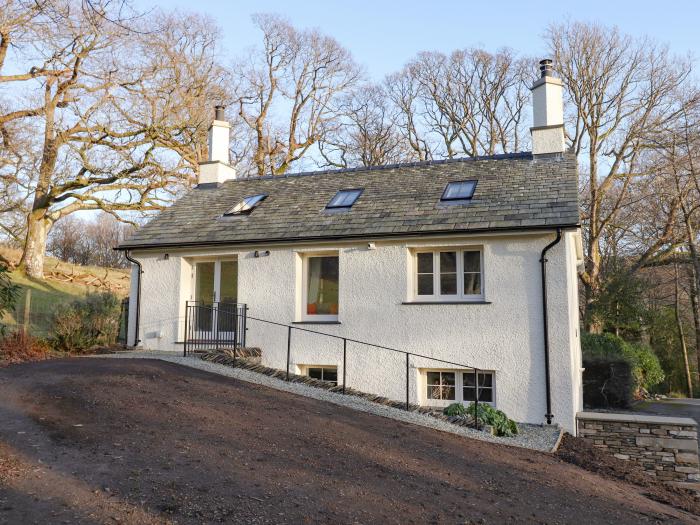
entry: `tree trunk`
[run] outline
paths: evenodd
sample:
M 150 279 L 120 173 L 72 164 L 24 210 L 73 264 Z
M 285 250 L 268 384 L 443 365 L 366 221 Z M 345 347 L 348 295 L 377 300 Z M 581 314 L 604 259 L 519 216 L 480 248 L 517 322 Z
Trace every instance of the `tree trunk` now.
M 688 398 L 693 398 L 693 391 L 691 373 L 690 371 L 688 354 L 685 336 L 682 323 L 680 312 L 681 303 L 680 298 L 680 293 L 679 276 L 678 263 L 674 263 L 675 279 L 675 317 L 684 360 L 684 363 L 688 394 Z
M 45 216 L 45 210 L 35 210 L 29 213 L 27 220 L 27 234 L 23 254 L 20 263 L 20 269 L 25 272 L 27 276 L 39 279 L 43 279 L 44 275 L 43 270 L 47 238 L 51 223 Z
M 700 290 L 700 286 L 698 283 L 700 276 L 700 272 L 696 272 L 695 265 L 691 265 L 691 278 L 690 295 L 693 317 L 695 333 L 695 342 L 698 377 L 700 381 L 700 296 L 699 298 Z

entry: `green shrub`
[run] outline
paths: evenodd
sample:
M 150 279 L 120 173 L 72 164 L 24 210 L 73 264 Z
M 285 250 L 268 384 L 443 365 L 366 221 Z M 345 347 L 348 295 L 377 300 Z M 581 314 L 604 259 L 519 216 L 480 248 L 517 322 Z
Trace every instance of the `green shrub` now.
M 477 417 L 480 423 L 489 425 L 493 427 L 495 435 L 500 436 L 511 437 L 518 434 L 518 428 L 515 422 L 507 417 L 505 413 L 485 403 L 479 403 L 477 409 L 475 404 L 471 403 L 466 409 L 466 412 L 473 417 Z
M 54 314 L 49 342 L 55 350 L 74 353 L 84 352 L 95 345 L 106 345 L 113 344 L 116 340 L 119 328 L 120 308 L 120 301 L 115 295 L 108 293 L 90 295 L 86 298 L 74 301 Z
M 453 403 L 446 407 L 443 411 L 444 414 L 451 417 L 458 416 L 462 416 L 467 415 L 467 410 L 465 406 L 461 403 Z
M 664 380 L 664 372 L 657 357 L 649 346 L 626 342 L 621 338 L 612 334 L 597 334 L 583 333 L 582 338 L 582 347 L 584 363 L 604 359 L 624 358 L 630 363 L 632 376 L 634 381 L 634 389 L 636 393 L 642 388 L 649 390 Z
M 592 408 L 629 408 L 634 397 L 635 383 L 630 362 L 625 356 L 596 356 L 585 358 L 583 362 L 584 367 L 583 378 L 583 398 L 584 406 Z
M 19 294 L 19 287 L 11 282 L 9 275 L 9 268 L 0 260 L 0 321 L 2 321 L 2 319 L 7 312 L 13 309 Z M 5 334 L 5 325 L 0 322 L 0 335 L 1 336 Z

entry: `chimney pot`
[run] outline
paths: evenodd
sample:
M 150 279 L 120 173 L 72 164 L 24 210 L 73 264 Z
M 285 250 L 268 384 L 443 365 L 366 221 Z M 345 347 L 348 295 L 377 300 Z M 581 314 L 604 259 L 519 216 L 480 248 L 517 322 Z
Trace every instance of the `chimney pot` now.
M 215 108 L 214 120 L 209 128 L 208 137 L 208 161 L 200 163 L 199 184 L 219 184 L 237 178 L 236 170 L 229 163 L 230 124 L 226 121 L 224 113 L 225 107 L 218 104 Z
M 553 61 L 550 59 L 544 59 L 539 62 L 540 66 L 541 77 L 546 77 L 553 76 Z

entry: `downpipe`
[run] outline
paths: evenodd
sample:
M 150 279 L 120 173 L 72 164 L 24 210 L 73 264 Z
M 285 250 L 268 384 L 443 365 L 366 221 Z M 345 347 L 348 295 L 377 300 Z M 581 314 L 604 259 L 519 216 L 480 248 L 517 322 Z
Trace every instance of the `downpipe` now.
M 137 266 L 138 269 L 137 274 L 137 287 L 136 304 L 135 327 L 135 337 L 133 347 L 137 347 L 141 341 L 139 337 L 140 319 L 141 290 L 141 276 L 143 272 L 141 263 L 135 259 L 130 256 L 130 253 L 127 249 L 125 252 L 125 258 L 130 262 Z
M 543 308 L 543 322 L 544 344 L 545 373 L 546 385 L 546 412 L 545 417 L 548 425 L 552 423 L 553 416 L 551 408 L 550 362 L 549 355 L 549 334 L 548 311 L 547 288 L 546 272 L 548 259 L 546 257 L 548 251 L 560 242 L 562 237 L 562 229 L 557 227 L 555 240 L 550 243 L 543 248 L 540 259 L 541 269 L 542 302 Z

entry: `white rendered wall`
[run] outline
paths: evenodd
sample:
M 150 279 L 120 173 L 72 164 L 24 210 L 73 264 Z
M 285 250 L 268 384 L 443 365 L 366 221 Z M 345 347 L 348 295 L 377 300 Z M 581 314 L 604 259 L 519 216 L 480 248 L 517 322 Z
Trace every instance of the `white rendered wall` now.
M 181 255 L 143 252 L 133 254 L 143 265 L 141 328 L 142 345 L 148 348 L 180 351 L 184 324 L 184 303 L 191 295 L 191 262 L 195 257 L 238 256 L 240 302 L 248 304 L 250 316 L 286 324 L 301 320 L 301 257 L 309 253 L 336 251 L 340 256 L 340 308 L 338 325 L 298 324 L 294 326 L 346 337 L 496 371 L 496 406 L 519 422 L 543 423 L 546 410 L 540 266 L 540 250 L 555 237 L 552 232 L 529 235 L 490 237 L 466 237 L 460 240 L 376 242 L 376 249 L 367 249 L 367 242 L 297 248 L 269 246 L 246 249 L 198 251 Z M 565 233 L 561 243 L 550 250 L 548 270 L 552 409 L 555 421 L 571 432 L 575 431 L 575 412 L 581 409 L 575 233 Z M 482 247 L 484 254 L 484 288 L 486 304 L 426 305 L 406 305 L 412 280 L 410 248 L 422 246 Z M 347 385 L 398 400 L 405 399 L 405 355 L 349 342 L 348 346 Z M 302 365 L 336 365 L 342 382 L 342 341 L 293 330 L 291 360 L 293 373 Z M 247 345 L 262 348 L 263 364 L 282 369 L 286 367 L 287 328 L 248 320 Z M 409 393 L 412 402 L 422 402 L 424 386 L 418 381 L 424 368 L 456 368 L 411 356 Z M 270 256 L 254 257 L 253 250 L 270 250 Z

